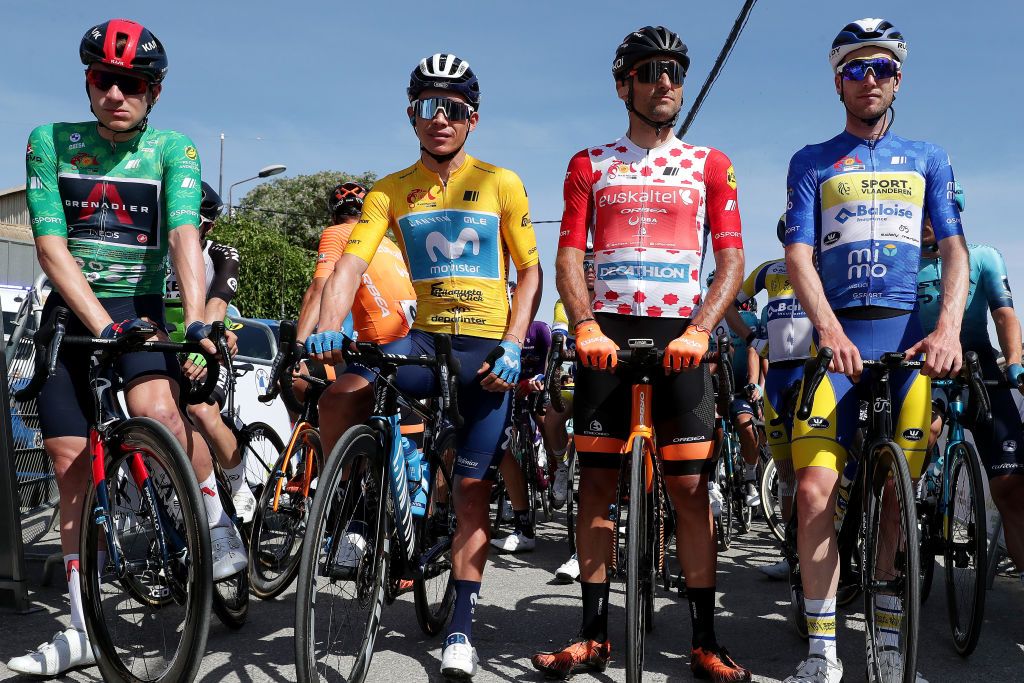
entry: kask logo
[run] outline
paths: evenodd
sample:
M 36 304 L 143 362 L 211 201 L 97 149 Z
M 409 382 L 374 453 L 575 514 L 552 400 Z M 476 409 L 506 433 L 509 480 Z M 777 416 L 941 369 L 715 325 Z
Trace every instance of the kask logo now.
M 462 257 L 467 247 L 472 248 L 472 255 L 480 255 L 480 237 L 475 229 L 466 227 L 462 230 L 455 242 L 450 242 L 440 231 L 433 231 L 426 237 L 426 250 L 431 261 L 437 263 L 442 254 L 447 260 L 454 260 Z

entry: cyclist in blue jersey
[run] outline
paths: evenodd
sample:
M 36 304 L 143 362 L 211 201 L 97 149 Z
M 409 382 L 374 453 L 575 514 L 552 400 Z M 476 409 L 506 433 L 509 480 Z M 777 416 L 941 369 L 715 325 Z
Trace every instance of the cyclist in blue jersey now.
M 1024 373 L 1022 365 L 1021 326 L 1015 311 L 1004 259 L 998 250 L 988 245 L 970 244 L 970 286 L 960 340 L 965 351 L 974 351 L 978 354 L 985 379 L 994 380 L 1003 379 L 988 332 L 989 313 L 995 325 L 997 337 L 1006 362 L 1005 378 L 1019 387 Z M 992 409 L 992 425 L 971 430 L 987 472 L 993 499 L 1002 517 L 1007 548 L 1024 582 L 1024 449 L 1024 433 L 1017 403 L 1007 388 L 988 387 Z M 937 323 L 942 299 L 940 286 L 944 263 L 936 250 L 934 231 L 926 220 L 918 279 L 919 318 L 925 331 L 933 329 Z M 933 422 L 930 446 L 936 441 L 943 425 L 940 418 Z M 944 406 L 936 406 L 939 413 Z
M 858 421 L 858 399 L 855 387 L 863 372 L 862 357 L 877 359 L 884 352 L 902 350 L 909 359 L 924 354 L 922 372 L 902 371 L 890 374 L 897 444 L 906 452 L 912 476 L 918 477 L 927 451 L 924 435 L 930 422 L 929 379 L 960 370 L 960 327 L 967 291 L 968 257 L 954 192 L 954 179 L 947 153 L 934 144 L 901 138 L 889 132 L 893 119 L 890 107 L 901 84 L 907 52 L 906 38 L 888 20 L 863 18 L 846 25 L 835 38 L 829 56 L 836 92 L 846 111 L 845 131 L 828 141 L 805 147 L 794 155 L 789 166 L 786 242 L 786 269 L 804 311 L 814 325 L 816 345 L 834 350 L 830 371 L 814 395 L 814 414 L 833 417 L 794 421 L 792 455 L 797 474 L 798 546 L 805 594 L 810 652 L 788 681 L 832 683 L 842 679 L 843 668 L 836 651 L 835 612 L 838 575 L 838 550 L 833 515 L 838 482 Z M 917 299 L 916 272 L 924 213 L 931 216 L 940 253 L 946 266 L 942 276 L 943 303 L 935 329 L 925 337 L 913 313 Z M 902 655 L 897 640 L 884 646 L 879 663 L 882 669 L 902 669 Z M 878 595 L 875 606 L 900 622 L 903 607 L 894 596 Z

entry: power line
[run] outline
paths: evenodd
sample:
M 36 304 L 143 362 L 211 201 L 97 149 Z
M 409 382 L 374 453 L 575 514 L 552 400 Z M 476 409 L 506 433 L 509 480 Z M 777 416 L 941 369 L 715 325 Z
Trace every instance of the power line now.
M 700 109 L 701 105 L 713 86 L 730 55 L 734 46 L 748 21 L 749 16 L 757 0 L 746 0 L 710 72 L 684 121 L 677 132 L 677 137 L 682 139 L 688 130 Z

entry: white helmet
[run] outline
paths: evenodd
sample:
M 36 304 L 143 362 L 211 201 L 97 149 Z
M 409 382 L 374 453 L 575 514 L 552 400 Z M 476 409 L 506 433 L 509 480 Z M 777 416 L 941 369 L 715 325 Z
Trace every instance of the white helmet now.
M 905 62 L 907 55 L 907 43 L 902 33 L 888 21 L 880 18 L 863 18 L 847 24 L 839 33 L 834 40 L 829 55 L 829 61 L 834 72 L 838 69 L 849 53 L 866 46 L 876 46 L 893 52 L 897 60 L 901 65 Z

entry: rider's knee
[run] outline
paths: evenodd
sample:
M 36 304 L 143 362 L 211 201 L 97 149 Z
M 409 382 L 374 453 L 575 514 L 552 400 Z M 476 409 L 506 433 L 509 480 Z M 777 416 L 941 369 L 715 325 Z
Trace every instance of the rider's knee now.
M 1001 475 L 989 480 L 993 500 L 1001 510 L 1019 510 L 1024 509 L 1024 476 L 1016 475 Z
M 830 476 L 826 473 L 808 472 L 807 470 L 822 468 L 807 468 L 798 475 L 799 483 L 796 494 L 798 507 L 809 515 L 819 513 L 829 509 L 829 503 L 836 486 L 837 476 Z

